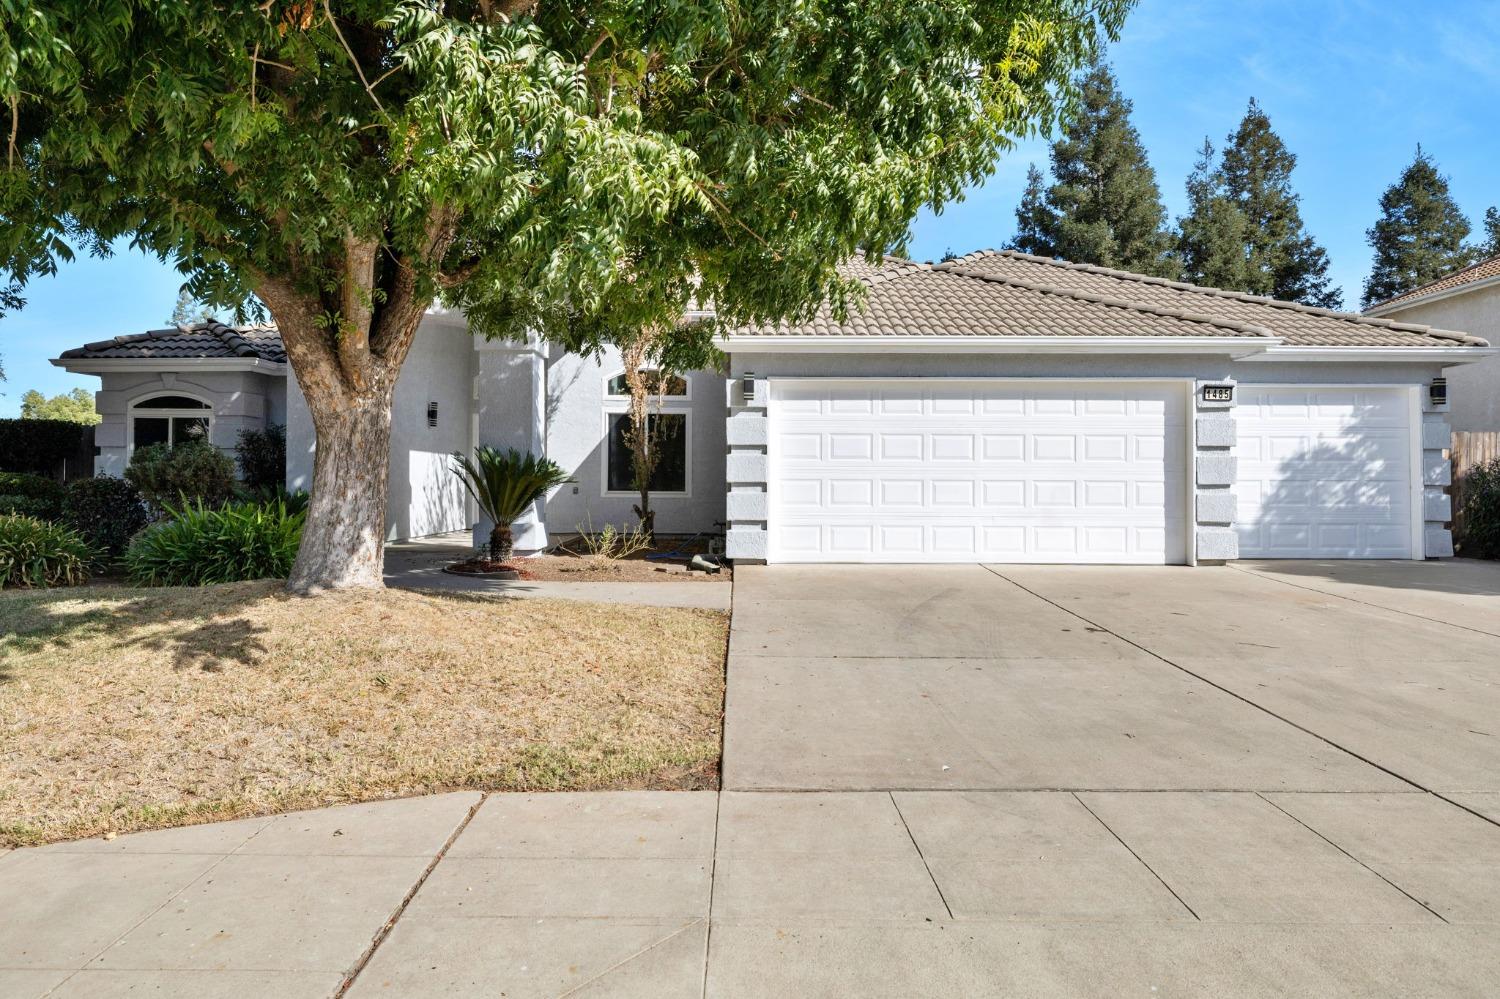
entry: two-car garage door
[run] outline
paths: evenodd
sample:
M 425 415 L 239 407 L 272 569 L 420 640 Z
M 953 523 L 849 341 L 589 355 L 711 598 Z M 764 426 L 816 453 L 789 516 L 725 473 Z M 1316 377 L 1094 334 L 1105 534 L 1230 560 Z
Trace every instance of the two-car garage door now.
M 1187 561 L 1189 521 L 1188 389 L 1185 382 L 911 379 L 773 380 L 769 456 L 769 559 L 774 562 L 907 562 L 1177 563 Z M 1408 389 L 1379 387 L 1296 388 L 1241 385 L 1235 414 L 1238 427 L 1237 521 L 1241 557 L 1322 558 L 1409 558 L 1420 526 L 1413 523 L 1413 417 Z
M 1183 383 L 906 380 L 773 381 L 770 459 L 770 559 L 785 562 L 1045 562 L 1159 563 L 1185 560 L 1186 390 Z

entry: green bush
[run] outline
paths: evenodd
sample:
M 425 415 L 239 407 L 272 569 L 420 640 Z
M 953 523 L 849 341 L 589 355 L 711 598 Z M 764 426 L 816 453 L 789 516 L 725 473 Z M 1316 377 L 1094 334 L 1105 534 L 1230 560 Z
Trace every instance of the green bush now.
M 62 485 L 44 476 L 28 473 L 0 472 L 0 513 L 27 516 L 43 520 L 56 520 L 60 513 L 64 490 Z
M 194 586 L 288 576 L 300 543 L 305 513 L 289 511 L 284 500 L 267 503 L 240 502 L 212 508 L 200 503 L 179 510 L 168 508 L 169 518 L 144 529 L 131 543 L 125 554 L 125 564 L 131 582 L 136 585 L 163 586 Z
M 64 527 L 26 516 L 0 515 L 0 587 L 47 587 L 85 583 L 96 554 L 93 548 L 77 533 Z
M 285 426 L 270 424 L 262 430 L 243 430 L 239 432 L 236 449 L 236 455 L 244 485 L 258 495 L 274 495 L 285 489 L 286 451 Z
M 148 523 L 149 518 L 138 492 L 131 483 L 117 477 L 101 475 L 94 478 L 76 480 L 65 487 L 61 508 L 61 521 L 84 537 L 102 554 L 113 560 L 121 556 L 132 537 Z
M 1467 557 L 1500 558 L 1500 457 L 1472 469 L 1464 476 L 1461 515 L 1463 529 L 1457 552 Z
M 175 445 L 159 444 L 142 447 L 135 450 L 124 476 L 137 490 L 148 506 L 157 513 L 193 504 L 217 508 L 237 496 L 234 461 L 204 440 L 190 440 Z
M 0 419 L 0 472 L 35 472 L 49 474 L 54 472 L 62 461 L 78 454 L 85 434 L 91 432 L 84 425 L 66 420 L 24 419 Z

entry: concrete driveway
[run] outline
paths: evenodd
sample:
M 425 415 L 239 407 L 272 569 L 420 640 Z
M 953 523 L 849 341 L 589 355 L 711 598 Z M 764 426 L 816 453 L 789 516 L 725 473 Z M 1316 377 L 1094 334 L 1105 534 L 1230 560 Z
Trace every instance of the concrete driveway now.
M 236 997 L 809 996 L 1493 996 L 1500 974 L 1500 564 L 1452 563 L 1271 563 L 1199 570 L 1022 567 L 741 569 L 735 582 L 723 791 L 434 796 L 15 851 L 0 858 L 0 995 L 96 999 L 118 996 Z

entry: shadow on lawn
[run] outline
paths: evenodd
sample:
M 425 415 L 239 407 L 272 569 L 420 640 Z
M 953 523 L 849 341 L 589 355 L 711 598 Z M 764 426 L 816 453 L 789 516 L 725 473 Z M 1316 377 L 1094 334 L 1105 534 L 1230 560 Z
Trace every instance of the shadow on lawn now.
M 102 640 L 106 647 L 127 655 L 132 650 L 167 653 L 174 670 L 198 669 L 215 673 L 235 664 L 250 665 L 267 650 L 261 637 L 268 629 L 242 615 L 248 603 L 275 598 L 262 583 L 209 591 L 162 590 L 158 592 L 120 591 L 118 596 L 103 588 L 4 593 L 0 598 L 0 684 L 15 679 L 18 656 L 67 650 Z

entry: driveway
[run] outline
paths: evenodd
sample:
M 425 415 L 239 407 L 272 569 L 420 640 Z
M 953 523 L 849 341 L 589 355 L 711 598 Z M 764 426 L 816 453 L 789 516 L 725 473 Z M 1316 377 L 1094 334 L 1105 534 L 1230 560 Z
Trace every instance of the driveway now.
M 14 851 L 0 861 L 0 995 L 7 996 L 552 996 L 1487 996 L 1500 978 L 1500 692 L 1500 564 L 1452 563 L 1271 563 L 1199 570 L 1029 567 L 740 569 L 735 585 L 723 793 L 450 794 Z

